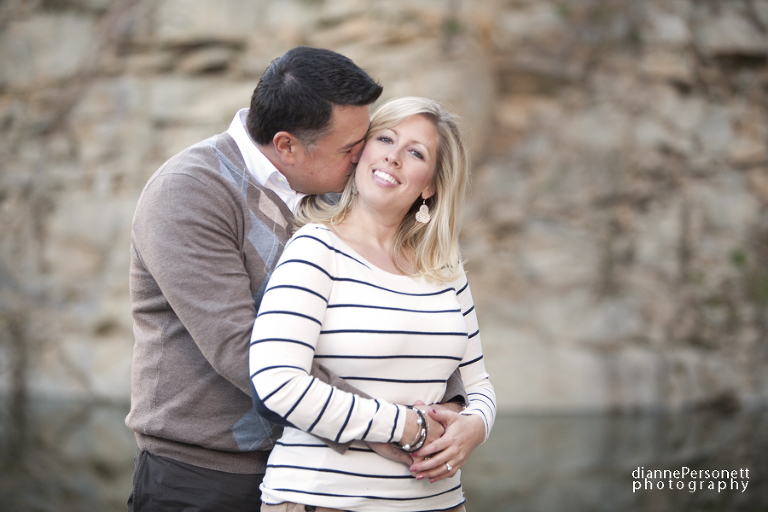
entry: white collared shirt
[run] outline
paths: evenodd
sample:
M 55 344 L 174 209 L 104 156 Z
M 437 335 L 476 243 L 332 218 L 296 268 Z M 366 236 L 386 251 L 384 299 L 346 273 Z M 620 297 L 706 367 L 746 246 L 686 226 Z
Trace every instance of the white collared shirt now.
M 236 113 L 227 131 L 236 143 L 245 161 L 247 169 L 260 185 L 273 191 L 282 199 L 293 213 L 302 199 L 306 195 L 292 190 L 286 178 L 262 152 L 250 137 L 245 127 L 249 108 L 243 108 Z

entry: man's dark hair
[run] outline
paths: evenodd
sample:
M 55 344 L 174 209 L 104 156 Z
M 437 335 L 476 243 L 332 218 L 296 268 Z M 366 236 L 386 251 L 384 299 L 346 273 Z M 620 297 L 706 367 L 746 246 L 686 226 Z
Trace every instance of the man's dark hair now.
M 381 95 L 382 87 L 350 59 L 333 51 L 300 46 L 292 49 L 273 61 L 264 73 L 254 91 L 246 124 L 250 136 L 259 144 L 268 145 L 278 131 L 288 131 L 298 138 L 304 145 L 310 147 L 326 134 L 329 128 L 333 105 L 356 106 L 370 105 Z

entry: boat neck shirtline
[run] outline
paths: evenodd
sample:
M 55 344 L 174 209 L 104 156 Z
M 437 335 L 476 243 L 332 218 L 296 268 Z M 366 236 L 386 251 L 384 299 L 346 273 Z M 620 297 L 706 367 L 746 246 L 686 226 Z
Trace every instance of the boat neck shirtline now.
M 243 108 L 236 113 L 227 131 L 237 145 L 244 159 L 247 169 L 260 185 L 275 192 L 291 211 L 295 212 L 301 199 L 307 195 L 295 191 L 291 189 L 287 179 L 261 151 L 249 135 L 245 127 L 249 108 Z

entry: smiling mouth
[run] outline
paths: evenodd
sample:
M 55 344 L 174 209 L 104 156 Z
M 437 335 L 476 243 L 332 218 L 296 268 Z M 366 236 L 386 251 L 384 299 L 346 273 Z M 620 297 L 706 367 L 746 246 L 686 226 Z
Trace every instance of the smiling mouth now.
M 399 181 L 394 178 L 394 177 L 387 173 L 379 170 L 375 170 L 374 169 L 373 174 L 381 179 L 386 181 L 395 185 L 399 185 L 400 183 Z

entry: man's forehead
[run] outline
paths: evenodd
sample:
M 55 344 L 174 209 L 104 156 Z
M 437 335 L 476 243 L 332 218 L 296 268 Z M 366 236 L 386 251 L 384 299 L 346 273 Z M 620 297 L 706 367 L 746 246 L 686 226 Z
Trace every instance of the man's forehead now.
M 349 149 L 353 147 L 363 140 L 369 126 L 369 106 L 334 106 L 332 117 L 333 134 L 339 142 L 341 147 Z

